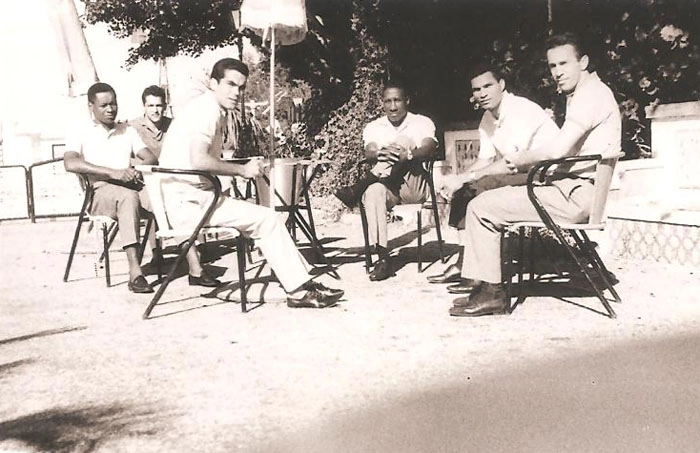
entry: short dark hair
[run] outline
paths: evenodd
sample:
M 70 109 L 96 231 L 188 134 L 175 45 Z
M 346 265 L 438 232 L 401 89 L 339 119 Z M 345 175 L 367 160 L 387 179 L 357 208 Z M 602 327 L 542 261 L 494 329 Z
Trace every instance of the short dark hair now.
M 162 99 L 163 103 L 167 103 L 166 94 L 164 89 L 156 85 L 152 85 L 145 88 L 141 95 L 142 103 L 145 104 L 146 102 L 146 97 L 149 96 L 159 97 Z
M 225 71 L 229 70 L 233 70 L 237 71 L 242 74 L 247 78 L 249 74 L 249 70 L 246 64 L 239 60 L 232 58 L 223 58 L 215 63 L 212 69 L 210 77 L 218 82 L 224 77 Z
M 558 47 L 566 45 L 572 45 L 575 50 L 577 58 L 580 59 L 583 55 L 587 55 L 581 44 L 581 42 L 577 35 L 570 32 L 566 32 L 564 33 L 558 34 L 548 37 L 545 43 L 546 45 L 546 50 L 549 50 Z
M 385 82 L 382 87 L 381 91 L 382 95 L 389 89 L 396 89 L 400 90 L 405 98 L 409 97 L 407 89 L 405 83 L 399 80 L 393 79 Z
M 94 103 L 98 93 L 111 92 L 116 98 L 116 93 L 112 86 L 106 83 L 98 82 L 91 86 L 88 90 L 87 95 L 89 103 Z
M 489 61 L 480 61 L 469 69 L 467 73 L 468 81 L 470 81 L 475 78 L 487 72 L 491 73 L 497 81 L 504 79 L 503 74 L 499 67 L 495 64 Z

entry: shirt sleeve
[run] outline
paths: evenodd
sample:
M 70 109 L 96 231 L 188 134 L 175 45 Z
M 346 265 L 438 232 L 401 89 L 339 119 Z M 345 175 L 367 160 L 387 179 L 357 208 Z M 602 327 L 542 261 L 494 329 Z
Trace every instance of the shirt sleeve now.
M 584 90 L 573 95 L 567 107 L 565 121 L 574 123 L 580 126 L 583 130 L 587 131 L 591 130 L 603 120 L 600 117 L 601 111 L 599 103 L 601 96 L 594 90 Z
M 131 142 L 132 153 L 135 155 L 144 148 L 148 148 L 146 144 L 145 144 L 137 130 L 133 126 L 129 125 L 127 128 L 127 133 L 129 134 L 130 144 Z
M 363 131 L 363 147 L 367 147 L 368 143 L 377 143 L 380 141 L 377 137 L 377 128 L 375 125 L 374 121 L 366 125 Z
M 419 125 L 417 133 L 419 139 L 415 142 L 419 146 L 425 138 L 431 139 L 437 143 L 437 139 L 435 136 L 436 128 L 432 120 L 426 117 L 420 117 Z
M 83 134 L 78 128 L 74 127 L 69 130 L 66 136 L 65 141 L 65 152 L 75 152 L 83 156 L 83 151 L 82 140 Z
M 479 128 L 480 144 L 478 156 L 478 159 L 490 159 L 496 156 L 496 151 L 494 146 L 490 138 L 483 127 L 483 118 Z

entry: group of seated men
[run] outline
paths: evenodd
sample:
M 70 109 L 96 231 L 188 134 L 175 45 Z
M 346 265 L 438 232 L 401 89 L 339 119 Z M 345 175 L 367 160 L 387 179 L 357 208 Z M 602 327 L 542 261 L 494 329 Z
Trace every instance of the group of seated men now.
M 619 153 L 621 142 L 621 117 L 613 93 L 588 67 L 589 60 L 575 35 L 567 33 L 550 37 L 546 44 L 546 57 L 550 71 L 559 92 L 566 95 L 566 116 L 561 129 L 539 105 L 523 97 L 510 94 L 497 67 L 487 63 L 474 66 L 469 75 L 474 101 L 485 111 L 479 126 L 480 147 L 477 159 L 463 172 L 445 178 L 439 191 L 451 200 L 449 224 L 458 229 L 461 248 L 457 261 L 439 274 L 427 277 L 430 283 L 451 283 L 447 291 L 457 295 L 449 315 L 466 317 L 508 313 L 509 301 L 502 283 L 500 234 L 510 224 L 522 221 L 539 221 L 540 217 L 528 198 L 525 184 L 528 170 L 539 161 L 577 155 L 600 154 L 608 158 Z M 380 258 L 370 275 L 370 281 L 384 280 L 394 275 L 386 234 L 386 209 L 399 202 L 424 202 L 427 197 L 425 184 L 416 169 L 425 159 L 436 159 L 435 126 L 429 118 L 408 112 L 409 100 L 403 87 L 387 84 L 383 91 L 383 108 L 386 115 L 368 124 L 363 133 L 365 157 L 378 160 L 369 176 L 354 185 L 339 189 L 335 195 L 348 206 L 353 207 L 362 199 L 367 214 L 369 242 Z M 560 166 L 547 185 L 537 188 L 537 196 L 556 221 L 577 223 L 587 220 L 593 196 L 594 164 L 583 163 L 565 168 Z
M 438 275 L 427 277 L 431 283 L 452 283 L 448 291 L 459 295 L 449 313 L 453 316 L 480 316 L 507 312 L 508 298 L 502 284 L 500 253 L 500 234 L 510 223 L 540 219 L 526 194 L 525 173 L 537 161 L 573 155 L 614 155 L 620 150 L 621 126 L 619 110 L 611 90 L 588 67 L 588 58 L 574 35 L 565 34 L 549 37 L 546 54 L 549 69 L 559 91 L 567 96 L 565 121 L 560 129 L 537 104 L 507 91 L 499 70 L 490 65 L 475 65 L 469 77 L 475 102 L 485 111 L 479 127 L 481 145 L 478 158 L 465 172 L 447 177 L 440 192 L 451 200 L 450 224 L 459 230 L 461 250 L 457 261 Z M 255 178 L 263 170 L 261 160 L 253 159 L 242 165 L 221 160 L 226 112 L 235 108 L 248 77 L 248 67 L 237 59 L 225 58 L 213 65 L 209 90 L 191 101 L 172 121 L 164 117 L 165 95 L 155 87 L 147 88 L 142 98 L 146 114 L 131 122 L 133 127 L 115 121 L 117 113 L 116 92 L 107 84 L 97 83 L 88 91 L 88 105 L 94 119 L 68 140 L 65 161 L 66 170 L 86 174 L 93 183 L 95 194 L 91 212 L 116 218 L 129 265 L 129 289 L 134 292 L 153 292 L 138 263 L 139 214 L 151 206 L 130 159 L 171 168 L 202 170 L 216 175 Z M 388 82 L 382 90 L 383 116 L 367 124 L 363 133 L 365 157 L 375 162 L 370 174 L 355 185 L 339 189 L 335 195 L 352 209 L 362 199 L 366 212 L 369 239 L 379 259 L 369 277 L 373 281 L 381 281 L 395 275 L 387 239 L 387 210 L 397 203 L 424 202 L 429 191 L 418 166 L 437 157 L 435 126 L 429 118 L 408 111 L 409 100 L 404 86 Z M 207 224 L 233 227 L 254 240 L 287 293 L 287 306 L 321 308 L 335 304 L 345 293 L 311 279 L 309 267 L 274 210 L 230 197 L 222 197 Z M 561 168 L 548 184 L 538 188 L 538 196 L 557 221 L 585 222 L 593 195 L 593 167 L 587 164 Z M 207 181 L 195 176 L 171 178 L 163 184 L 163 200 L 173 228 L 193 228 L 214 195 Z M 187 255 L 190 285 L 217 286 L 221 283 L 203 270 L 195 247 Z

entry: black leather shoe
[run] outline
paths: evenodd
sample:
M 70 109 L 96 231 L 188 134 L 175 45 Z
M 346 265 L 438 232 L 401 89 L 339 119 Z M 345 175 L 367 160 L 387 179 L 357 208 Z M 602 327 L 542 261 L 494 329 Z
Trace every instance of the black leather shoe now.
M 370 273 L 369 278 L 372 281 L 380 281 L 385 280 L 395 275 L 390 259 L 380 259 L 375 266 L 372 272 Z
M 190 286 L 216 287 L 220 287 L 222 284 L 222 282 L 206 273 L 205 271 L 202 271 L 201 276 L 197 277 L 188 274 L 188 281 Z
M 450 316 L 463 317 L 473 317 L 489 315 L 504 315 L 510 313 L 510 300 L 504 289 L 502 284 L 484 283 L 469 297 L 467 302 L 463 301 L 464 298 L 459 298 L 454 301 L 455 305 L 449 311 Z
M 128 281 L 128 288 L 130 292 L 137 293 L 153 293 L 154 291 L 152 286 L 148 282 L 143 275 L 139 275 L 132 281 Z
M 308 290 L 316 290 L 322 295 L 326 297 L 335 298 L 340 299 L 344 294 L 344 290 L 339 289 L 335 289 L 327 287 L 319 282 L 309 281 L 304 284 L 302 288 Z
M 461 279 L 459 282 L 454 284 L 447 287 L 448 292 L 452 294 L 469 294 L 478 286 L 480 282 L 472 279 Z
M 358 204 L 359 200 L 359 195 L 355 186 L 346 186 L 348 187 L 343 187 L 337 190 L 334 194 L 339 200 L 349 208 L 352 209 Z
M 433 275 L 427 277 L 427 281 L 434 284 L 453 283 L 457 283 L 462 280 L 461 273 L 461 268 L 454 264 L 447 267 L 441 274 Z
M 306 291 L 306 292 L 302 298 L 298 299 L 287 296 L 287 306 L 291 308 L 324 308 L 330 306 L 335 305 L 342 295 L 342 293 L 335 296 L 331 296 L 325 295 L 316 289 Z

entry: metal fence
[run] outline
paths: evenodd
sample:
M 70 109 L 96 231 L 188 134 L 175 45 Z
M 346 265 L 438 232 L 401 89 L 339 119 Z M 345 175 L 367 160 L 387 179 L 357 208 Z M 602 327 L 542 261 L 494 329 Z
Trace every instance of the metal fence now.
M 34 163 L 28 169 L 23 166 L 0 166 L 0 220 L 21 219 L 29 218 L 34 223 L 37 218 L 71 216 L 78 215 L 83 198 L 83 193 L 76 175 L 65 171 L 62 158 Z

